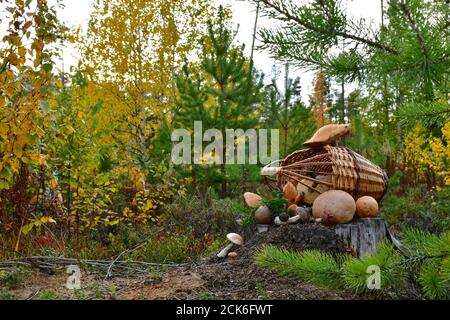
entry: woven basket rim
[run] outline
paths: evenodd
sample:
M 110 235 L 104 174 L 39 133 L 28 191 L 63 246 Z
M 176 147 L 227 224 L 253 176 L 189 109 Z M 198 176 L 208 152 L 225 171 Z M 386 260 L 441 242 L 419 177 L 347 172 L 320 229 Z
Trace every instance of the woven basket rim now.
M 346 186 L 351 185 L 352 187 L 347 191 L 355 197 L 362 193 L 376 193 L 376 198 L 382 199 L 387 189 L 388 178 L 386 172 L 381 168 L 348 147 L 341 147 L 326 145 L 319 148 L 307 148 L 295 151 L 286 156 L 284 159 L 280 160 L 280 167 L 288 166 L 294 163 L 318 156 L 322 155 L 328 158 L 331 164 L 331 170 L 329 174 L 332 178 L 334 184 L 333 189 L 342 189 L 342 184 L 340 187 L 336 184 L 343 182 Z M 287 180 L 292 180 L 292 175 L 290 179 L 278 173 L 275 182 L 266 177 L 264 179 L 269 188 L 273 189 L 272 185 L 275 183 L 277 189 L 281 191 Z M 374 189 L 371 191 L 364 190 L 364 188 L 369 190 L 372 184 Z M 341 172 L 350 172 L 350 175 L 345 175 Z M 360 189 L 360 183 L 363 183 L 363 189 Z M 304 157 L 301 156 L 308 153 L 311 153 Z M 296 160 L 297 156 L 302 159 Z M 310 164 L 313 166 L 314 162 Z

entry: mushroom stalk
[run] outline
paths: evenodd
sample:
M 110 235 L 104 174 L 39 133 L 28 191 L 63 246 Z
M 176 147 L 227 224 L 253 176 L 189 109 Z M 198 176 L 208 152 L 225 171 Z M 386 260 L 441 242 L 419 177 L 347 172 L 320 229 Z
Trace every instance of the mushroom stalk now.
M 301 217 L 300 215 L 295 215 L 297 216 L 294 216 L 290 218 L 289 218 L 287 222 L 290 224 L 296 223 L 300 221 Z
M 228 245 L 220 251 L 217 255 L 217 257 L 221 258 L 225 258 L 233 246 L 233 243 L 231 243 Z
M 300 215 L 296 215 L 296 216 L 291 217 L 286 221 L 284 222 L 279 219 L 279 217 L 276 217 L 274 221 L 274 223 L 278 225 L 293 224 L 299 222 L 301 217 Z
M 276 218 L 275 216 L 274 223 L 277 225 L 283 225 L 287 224 L 287 221 L 281 221 L 278 216 Z

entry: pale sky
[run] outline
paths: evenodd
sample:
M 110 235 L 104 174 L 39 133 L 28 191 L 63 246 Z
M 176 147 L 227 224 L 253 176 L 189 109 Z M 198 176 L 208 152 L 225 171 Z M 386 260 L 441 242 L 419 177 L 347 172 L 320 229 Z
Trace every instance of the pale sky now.
M 239 24 L 239 31 L 236 40 L 245 44 L 247 56 L 251 55 L 250 54 L 251 45 L 255 15 L 255 8 L 253 4 L 245 1 L 237 0 L 215 0 L 216 3 L 231 7 L 233 14 L 233 21 L 235 25 Z M 66 23 L 70 27 L 80 26 L 86 28 L 90 12 L 90 4 L 95 0 L 62 0 L 66 7 L 60 11 L 60 19 Z M 352 15 L 356 18 L 365 18 L 367 23 L 372 22 L 378 24 L 381 16 L 379 0 L 342 0 L 346 7 L 348 13 Z M 271 72 L 274 62 L 266 52 L 255 51 L 254 56 L 254 61 L 255 67 L 265 73 L 265 81 L 269 82 L 271 78 Z M 290 70 L 290 77 L 299 76 L 301 80 L 302 92 L 302 98 L 306 103 L 312 90 L 313 73 L 303 70 Z M 64 66 L 66 70 L 69 66 L 77 63 L 77 52 L 71 47 L 67 47 L 64 53 Z M 258 26 L 270 27 L 271 21 L 260 16 L 258 22 Z M 278 63 L 277 65 L 281 70 L 280 78 L 284 77 L 284 66 Z M 350 89 L 348 85 L 347 90 Z

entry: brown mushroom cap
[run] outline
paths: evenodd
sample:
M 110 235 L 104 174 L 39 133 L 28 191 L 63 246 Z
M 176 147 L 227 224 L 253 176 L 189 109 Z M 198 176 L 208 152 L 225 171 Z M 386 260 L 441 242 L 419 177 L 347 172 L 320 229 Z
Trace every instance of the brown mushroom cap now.
M 294 203 L 298 195 L 298 193 L 294 185 L 289 181 L 288 181 L 283 188 L 284 197 L 289 203 L 290 204 Z
M 260 206 L 255 212 L 254 216 L 257 224 L 272 224 L 273 222 L 274 216 L 273 214 L 267 206 Z
M 297 211 L 298 207 L 296 204 L 293 204 L 288 207 L 288 211 L 290 216 L 294 216 L 297 215 Z
M 226 235 L 227 239 L 234 244 L 238 245 L 242 245 L 243 243 L 243 239 L 239 234 L 235 233 L 230 233 Z
M 229 252 L 228 255 L 229 258 L 236 258 L 238 254 L 237 253 L 233 251 L 234 252 Z
M 370 196 L 364 196 L 357 199 L 356 204 L 356 214 L 361 217 L 371 217 L 375 216 L 378 212 L 379 209 L 377 201 L 372 197 Z
M 244 195 L 244 199 L 246 203 L 249 207 L 253 207 L 257 208 L 257 207 L 261 206 L 261 196 L 260 196 L 257 194 L 250 192 L 245 192 Z
M 351 128 L 350 124 L 330 124 L 322 127 L 318 129 L 312 137 L 303 144 L 306 147 L 312 147 L 324 145 L 329 144 L 335 142 L 339 138 L 349 133 Z
M 351 195 L 346 192 L 339 190 L 331 190 L 323 193 L 315 200 L 312 207 L 312 211 L 314 218 L 321 218 L 326 220 L 328 224 L 342 223 L 346 223 L 350 222 L 353 218 L 354 214 L 356 210 L 356 205 L 354 200 Z

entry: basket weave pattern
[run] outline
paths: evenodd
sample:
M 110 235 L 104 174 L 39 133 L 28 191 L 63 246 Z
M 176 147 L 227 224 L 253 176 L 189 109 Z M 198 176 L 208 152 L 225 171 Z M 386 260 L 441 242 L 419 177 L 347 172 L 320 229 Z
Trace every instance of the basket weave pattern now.
M 286 183 L 290 180 L 295 186 L 299 183 L 304 184 L 305 180 L 313 181 L 314 185 L 306 187 L 320 193 L 316 188 L 318 184 L 325 184 L 331 189 L 342 190 L 347 192 L 352 195 L 355 199 L 366 195 L 371 196 L 378 201 L 383 197 L 387 187 L 387 178 L 386 174 L 382 169 L 349 148 L 341 147 L 336 147 L 327 145 L 318 149 L 306 149 L 297 151 L 287 156 L 284 160 L 280 161 L 281 168 L 278 172 L 276 181 L 265 178 L 267 184 L 273 189 L 275 188 L 281 191 Z M 316 179 L 318 175 L 322 176 L 331 176 L 330 182 L 322 181 Z

